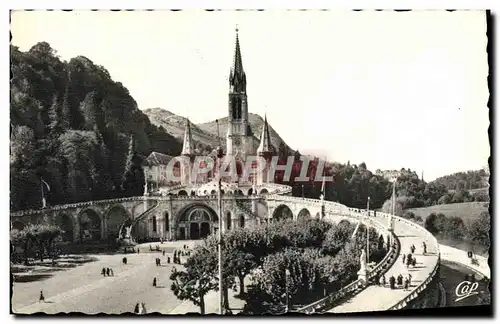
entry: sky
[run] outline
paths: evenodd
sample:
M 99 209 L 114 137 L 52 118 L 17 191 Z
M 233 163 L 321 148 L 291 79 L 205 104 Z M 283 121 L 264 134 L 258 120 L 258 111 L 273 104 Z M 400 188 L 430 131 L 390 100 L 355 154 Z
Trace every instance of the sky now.
M 228 78 L 235 46 L 235 27 L 238 25 L 243 64 L 246 73 L 249 111 L 267 117 L 270 124 L 293 149 L 339 162 L 366 163 L 370 170 L 410 168 L 419 174 L 423 171 L 427 181 L 446 174 L 480 168 L 486 165 L 490 152 L 488 136 L 488 75 L 486 21 L 484 11 L 420 11 L 404 12 L 382 11 L 288 11 L 280 10 L 206 12 L 197 10 L 171 11 L 98 12 L 84 11 L 63 12 L 55 11 L 13 12 L 11 20 L 12 44 L 25 51 L 41 40 L 48 42 L 65 61 L 80 54 L 106 68 L 114 80 L 122 82 L 137 102 L 140 109 L 159 107 L 189 118 L 196 123 L 211 121 L 228 114 Z

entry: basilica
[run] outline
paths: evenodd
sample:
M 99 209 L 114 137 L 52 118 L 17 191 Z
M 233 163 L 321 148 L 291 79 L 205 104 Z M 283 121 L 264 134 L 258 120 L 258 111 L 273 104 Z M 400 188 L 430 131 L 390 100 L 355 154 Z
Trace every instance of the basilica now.
M 228 96 L 228 108 L 227 113 L 228 127 L 226 136 L 226 145 L 224 149 L 221 144 L 212 152 L 211 157 L 215 160 L 222 157 L 227 160 L 232 158 L 236 163 L 228 165 L 225 173 L 232 176 L 221 176 L 225 187 L 238 188 L 242 186 L 253 186 L 271 182 L 273 178 L 269 171 L 269 163 L 276 150 L 271 143 L 270 133 L 266 116 L 260 134 L 260 139 L 256 138 L 249 122 L 249 114 L 247 93 L 246 89 L 247 81 L 243 65 L 238 32 L 237 30 L 233 62 L 230 70 Z M 199 195 L 211 194 L 216 186 L 215 181 L 217 167 L 205 174 L 193 175 L 194 162 L 197 154 L 193 140 L 190 121 L 186 120 L 185 131 L 181 156 L 190 160 L 189 164 L 176 163 L 173 173 L 175 177 L 180 177 L 179 185 L 188 186 L 193 186 L 192 194 Z M 166 181 L 167 166 L 172 157 L 154 151 L 147 159 L 146 175 L 148 180 L 160 184 L 156 187 L 161 193 L 169 190 L 162 190 L 162 186 L 170 186 L 175 183 Z M 258 156 L 263 158 L 267 163 L 265 168 L 257 173 L 243 176 L 245 162 L 249 156 Z M 231 166 L 235 166 L 236 170 L 232 170 Z

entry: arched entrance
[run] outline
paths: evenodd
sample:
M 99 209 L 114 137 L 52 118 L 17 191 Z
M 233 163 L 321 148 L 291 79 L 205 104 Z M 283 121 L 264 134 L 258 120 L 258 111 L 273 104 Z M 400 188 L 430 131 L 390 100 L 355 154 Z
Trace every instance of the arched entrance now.
M 65 232 L 62 235 L 62 240 L 66 242 L 73 242 L 74 240 L 73 219 L 67 215 L 65 214 L 58 214 L 55 219 L 55 225 L 57 226 Z
M 185 190 L 181 190 L 178 192 L 178 196 L 187 196 L 188 194 Z
M 279 220 L 277 221 L 288 219 L 293 219 L 293 213 L 289 207 L 285 205 L 280 205 L 274 211 L 272 216 L 273 220 Z
M 247 193 L 248 196 L 251 196 L 253 194 L 253 190 L 254 189 L 250 188 Z
M 311 215 L 308 209 L 307 208 L 303 208 L 298 214 L 297 218 L 300 219 L 304 219 L 311 218 Z
M 268 194 L 268 190 L 264 188 L 264 189 L 261 190 L 260 193 L 262 195 Z
M 129 215 L 123 206 L 119 205 L 111 207 L 106 214 L 107 236 L 110 239 L 116 240 L 119 236 L 120 230 L 128 219 L 130 219 Z
M 80 213 L 79 217 L 80 233 L 80 239 L 82 242 L 91 241 L 97 241 L 101 239 L 101 233 L 102 229 L 101 220 L 98 213 L 91 209 L 87 209 Z
M 244 228 L 245 226 L 245 219 L 244 215 L 240 215 L 239 220 L 239 226 L 240 228 Z
M 191 239 L 193 240 L 202 239 L 214 232 L 218 219 L 216 213 L 209 207 L 205 205 L 194 205 L 189 207 L 183 212 L 181 212 L 181 216 L 178 223 L 178 233 L 177 237 L 180 239 Z

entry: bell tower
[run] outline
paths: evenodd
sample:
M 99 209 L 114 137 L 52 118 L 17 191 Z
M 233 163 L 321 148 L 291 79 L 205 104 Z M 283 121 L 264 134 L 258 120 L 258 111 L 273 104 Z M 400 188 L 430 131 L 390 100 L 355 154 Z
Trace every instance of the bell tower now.
M 238 32 L 238 28 L 236 28 L 236 41 L 233 64 L 230 71 L 229 80 L 228 117 L 227 150 L 227 154 L 245 160 L 246 155 L 253 154 L 253 139 L 251 129 L 248 120 L 248 105 L 246 89 L 246 75 L 243 69 L 242 60 Z

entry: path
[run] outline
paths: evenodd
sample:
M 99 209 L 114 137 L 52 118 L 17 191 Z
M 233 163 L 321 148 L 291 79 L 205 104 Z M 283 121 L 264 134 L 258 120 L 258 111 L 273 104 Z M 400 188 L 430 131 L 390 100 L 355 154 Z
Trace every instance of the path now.
M 416 229 L 412 227 L 403 221 L 394 221 L 394 232 L 400 242 L 401 246 L 400 255 L 395 263 L 385 274 L 387 281 L 392 274 L 396 278 L 400 273 L 404 276 L 409 273 L 412 275 L 411 289 L 413 289 L 418 285 L 428 278 L 433 269 L 438 257 L 430 242 L 426 242 L 428 255 L 422 255 L 422 239 L 419 235 L 422 233 L 415 234 Z M 387 287 L 373 285 L 368 287 L 350 299 L 328 311 L 334 313 L 368 312 L 373 311 L 383 311 L 388 309 L 393 306 L 407 296 L 411 292 L 403 289 L 390 289 L 387 282 Z M 417 263 L 416 268 L 410 267 L 409 269 L 402 263 L 402 255 L 410 253 L 410 247 L 412 244 L 416 246 L 415 256 Z
M 474 256 L 477 258 L 478 264 L 472 264 L 470 260 L 467 255 L 467 252 L 456 248 L 440 244 L 441 259 L 444 260 L 453 262 L 461 264 L 472 269 L 481 273 L 487 277 L 491 278 L 490 268 L 488 264 L 488 258 L 478 255 Z

